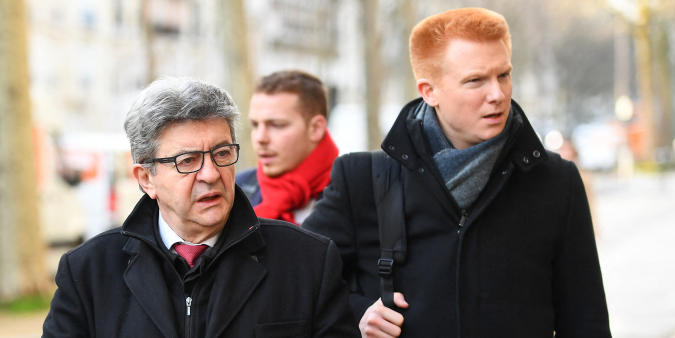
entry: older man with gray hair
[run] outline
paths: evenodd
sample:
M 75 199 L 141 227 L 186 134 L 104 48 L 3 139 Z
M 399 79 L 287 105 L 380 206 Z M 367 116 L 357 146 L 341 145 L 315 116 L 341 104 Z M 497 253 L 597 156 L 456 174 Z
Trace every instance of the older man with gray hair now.
M 144 194 L 121 228 L 106 231 L 62 256 L 56 277 L 57 289 L 43 328 L 43 337 L 133 337 L 254 337 L 267 336 L 340 337 L 359 336 L 348 305 L 348 292 L 341 278 L 341 261 L 335 245 L 326 238 L 308 233 L 285 222 L 257 218 L 244 193 L 234 184 L 235 170 L 233 165 L 238 160 L 239 146 L 236 142 L 234 122 L 238 115 L 236 105 L 225 91 L 203 82 L 181 78 L 167 78 L 154 82 L 140 94 L 127 116 L 125 126 L 134 162 L 132 171 Z

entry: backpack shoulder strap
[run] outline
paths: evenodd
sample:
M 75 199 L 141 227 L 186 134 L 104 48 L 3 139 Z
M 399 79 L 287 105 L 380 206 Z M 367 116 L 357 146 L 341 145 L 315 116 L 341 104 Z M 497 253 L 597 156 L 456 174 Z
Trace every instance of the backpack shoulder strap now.
M 378 222 L 380 245 L 380 257 L 378 261 L 378 271 L 381 281 L 381 296 L 383 304 L 391 308 L 395 308 L 393 297 L 394 288 L 393 281 L 394 264 L 401 264 L 405 261 L 406 253 L 406 236 L 404 206 L 404 198 L 401 165 L 395 161 L 385 153 L 381 151 L 371 152 L 372 160 L 372 165 L 371 169 L 374 198 Z

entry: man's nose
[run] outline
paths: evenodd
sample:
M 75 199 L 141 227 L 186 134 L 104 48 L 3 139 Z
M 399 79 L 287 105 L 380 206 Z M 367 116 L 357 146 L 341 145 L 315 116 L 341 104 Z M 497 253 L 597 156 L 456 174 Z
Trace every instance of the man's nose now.
M 267 128 L 263 126 L 260 126 L 253 128 L 251 132 L 252 134 L 252 138 L 254 143 L 266 143 L 269 141 Z
M 220 175 L 218 168 L 215 163 L 210 153 L 206 152 L 204 156 L 202 168 L 197 172 L 197 177 L 199 180 L 211 182 Z
M 488 102 L 495 103 L 500 103 L 506 98 L 505 91 L 502 84 L 497 80 L 490 82 L 488 96 Z

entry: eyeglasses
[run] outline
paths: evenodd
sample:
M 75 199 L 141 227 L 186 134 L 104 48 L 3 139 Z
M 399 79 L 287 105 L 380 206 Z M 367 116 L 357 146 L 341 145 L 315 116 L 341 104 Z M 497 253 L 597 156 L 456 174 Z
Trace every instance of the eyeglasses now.
M 210 153 L 212 159 L 216 166 L 221 167 L 230 166 L 238 161 L 240 146 L 239 144 L 224 144 L 214 147 L 213 149 L 206 151 L 192 151 L 179 154 L 175 156 L 162 158 L 155 158 L 143 161 L 142 164 L 150 164 L 155 162 L 164 163 L 173 163 L 178 172 L 183 174 L 187 174 L 199 171 L 203 167 L 204 159 L 204 154 Z

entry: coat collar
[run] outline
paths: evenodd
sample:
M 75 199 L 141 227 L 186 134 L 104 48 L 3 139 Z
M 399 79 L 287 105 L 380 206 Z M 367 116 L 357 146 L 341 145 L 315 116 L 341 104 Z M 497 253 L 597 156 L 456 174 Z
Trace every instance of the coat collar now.
M 239 188 L 235 186 L 235 198 L 230 215 L 215 250 L 209 250 L 204 253 L 208 258 L 207 264 L 199 264 L 202 271 L 200 279 L 213 279 L 219 281 L 210 291 L 210 298 L 219 300 L 208 306 L 219 309 L 208 313 L 217 313 L 219 318 L 207 321 L 215 324 L 211 327 L 207 328 L 209 332 L 223 332 L 263 280 L 267 273 L 265 267 L 259 262 L 257 253 L 266 246 L 260 230 L 260 223 L 245 195 Z M 144 194 L 123 225 L 122 232 L 127 238 L 123 248 L 130 256 L 123 278 L 127 286 L 140 305 L 165 337 L 180 337 L 175 323 L 183 318 L 175 318 L 174 312 L 165 310 L 172 307 L 171 299 L 181 295 L 172 294 L 164 277 L 163 264 L 171 264 L 157 242 L 154 227 L 157 227 L 158 207 L 157 202 Z M 213 276 L 204 276 L 204 274 L 213 274 Z M 176 275 L 176 279 L 180 281 L 180 276 Z
M 392 157 L 410 170 L 415 170 L 424 164 L 431 165 L 431 156 L 426 138 L 423 134 L 422 120 L 418 118 L 419 113 L 426 105 L 422 98 L 418 98 L 411 101 L 403 107 L 392 127 L 382 143 L 382 149 Z M 548 158 L 545 150 L 542 144 L 520 106 L 516 101 L 512 99 L 511 108 L 511 113 L 519 117 L 522 123 L 517 126 L 507 142 L 498 163 L 506 158 L 521 170 L 527 171 Z
M 256 250 L 265 244 L 259 232 L 260 223 L 245 195 L 238 186 L 235 186 L 235 196 L 232 208 L 230 214 L 223 231 L 226 236 L 221 236 L 220 241 L 226 241 L 221 245 L 217 245 L 219 248 L 218 253 L 245 239 L 247 239 L 247 245 Z M 158 214 L 159 210 L 157 202 L 144 194 L 125 221 L 122 227 L 122 234 L 126 236 L 140 240 L 146 244 L 158 250 L 160 247 L 155 235 L 155 229 L 158 225 Z M 130 253 L 134 253 L 133 245 L 125 248 L 132 250 Z M 250 241 L 254 243 L 248 243 Z
M 521 122 L 518 129 L 512 135 L 505 148 L 504 155 L 510 159 L 510 161 L 523 171 L 529 171 L 534 167 L 548 159 L 547 152 L 523 111 L 517 102 L 512 99 L 511 112 L 520 117 Z

